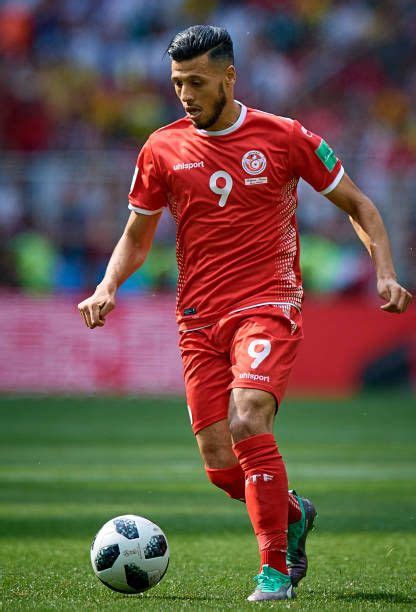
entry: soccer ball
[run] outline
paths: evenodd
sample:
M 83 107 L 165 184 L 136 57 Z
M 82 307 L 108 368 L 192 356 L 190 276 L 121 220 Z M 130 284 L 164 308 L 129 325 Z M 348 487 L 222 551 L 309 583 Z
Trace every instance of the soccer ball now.
M 91 547 L 91 561 L 94 572 L 101 582 L 111 589 L 122 593 L 133 594 L 141 593 L 154 586 L 162 579 L 168 567 L 169 561 L 169 547 L 165 534 L 156 524 L 143 517 L 132 515 L 124 515 L 112 519 L 105 523 L 94 538 Z

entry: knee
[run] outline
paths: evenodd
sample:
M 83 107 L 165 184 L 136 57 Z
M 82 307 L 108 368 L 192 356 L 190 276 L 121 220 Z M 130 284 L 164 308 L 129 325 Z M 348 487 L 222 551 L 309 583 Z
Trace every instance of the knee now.
M 234 443 L 251 436 L 263 433 L 268 433 L 272 431 L 274 414 L 275 414 L 275 399 L 271 394 L 264 391 L 253 389 L 234 389 L 230 408 L 229 423 L 230 430 Z
M 230 419 L 230 429 L 231 433 L 234 443 L 247 438 L 257 434 L 259 429 L 258 425 L 250 416 L 250 411 L 245 411 L 242 413 L 234 414 Z

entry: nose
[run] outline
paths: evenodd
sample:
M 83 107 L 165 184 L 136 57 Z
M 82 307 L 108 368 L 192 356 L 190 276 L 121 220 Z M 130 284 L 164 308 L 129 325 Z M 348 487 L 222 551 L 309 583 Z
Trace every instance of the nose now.
M 184 104 L 191 105 L 194 100 L 194 96 L 190 88 L 185 86 L 182 87 L 181 94 L 181 100 Z

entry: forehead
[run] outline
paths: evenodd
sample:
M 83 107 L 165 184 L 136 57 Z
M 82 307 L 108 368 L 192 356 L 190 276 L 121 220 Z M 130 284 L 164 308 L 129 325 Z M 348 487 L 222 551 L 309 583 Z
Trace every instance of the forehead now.
M 172 60 L 171 69 L 171 75 L 172 79 L 179 78 L 184 79 L 190 76 L 200 75 L 203 76 L 218 76 L 219 72 L 222 72 L 222 68 L 220 62 L 211 61 L 207 53 L 192 59 L 179 62 Z

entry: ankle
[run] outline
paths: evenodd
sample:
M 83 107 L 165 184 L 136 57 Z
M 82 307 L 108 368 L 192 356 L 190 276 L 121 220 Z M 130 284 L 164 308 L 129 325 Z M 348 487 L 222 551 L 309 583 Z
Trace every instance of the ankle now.
M 288 575 L 288 572 L 286 562 L 286 552 L 278 550 L 267 550 L 261 550 L 261 567 L 266 565 L 284 575 Z

